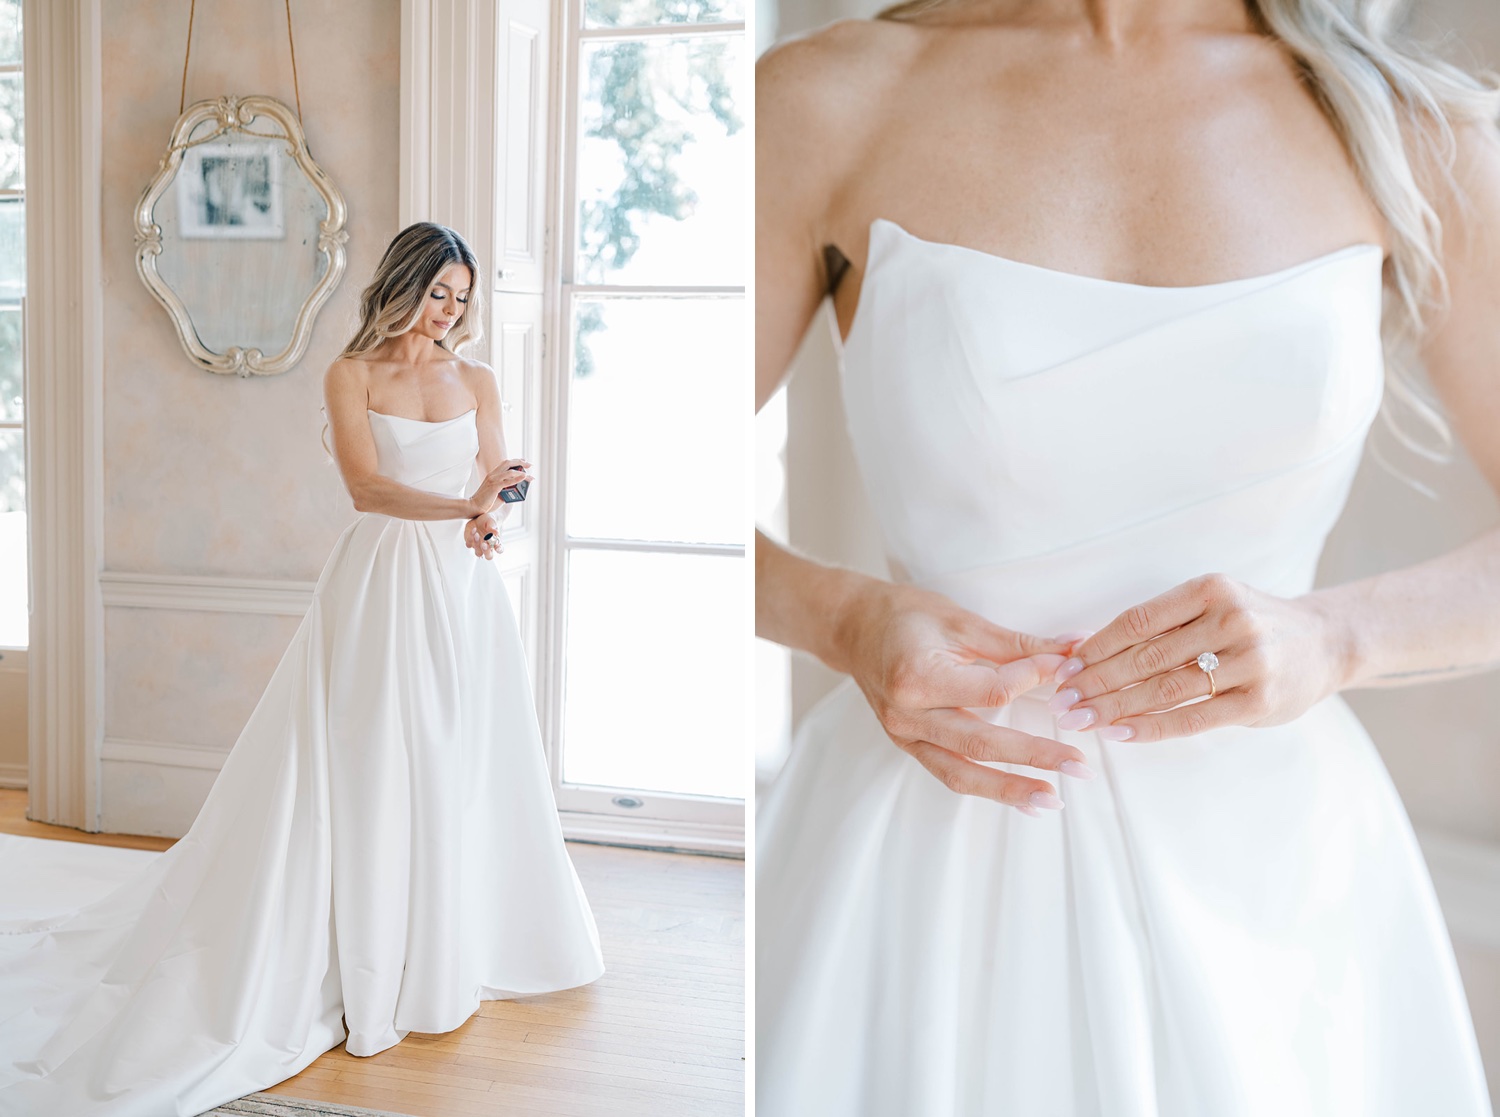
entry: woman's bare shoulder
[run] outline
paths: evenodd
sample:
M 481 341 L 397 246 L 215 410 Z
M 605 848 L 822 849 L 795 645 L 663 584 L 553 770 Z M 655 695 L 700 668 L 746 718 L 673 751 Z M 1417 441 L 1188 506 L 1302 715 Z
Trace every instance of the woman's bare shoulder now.
M 898 87 L 920 55 L 924 37 L 920 28 L 899 21 L 872 19 L 841 19 L 816 29 L 781 40 L 761 55 L 756 68 L 757 114 L 782 107 L 801 120 L 824 111 L 834 114 L 853 108 Z
M 324 382 L 325 392 L 346 392 L 364 391 L 368 387 L 370 375 L 369 362 L 353 356 L 341 356 L 334 359 L 325 373 Z
M 756 70 L 756 179 L 783 219 L 795 226 L 815 225 L 829 200 L 838 195 L 879 143 L 879 136 L 920 53 L 920 34 L 889 20 L 842 20 L 778 43 L 761 57 Z M 757 206 L 763 215 L 772 211 L 764 204 Z
M 457 357 L 460 375 L 464 382 L 475 395 L 476 400 L 482 402 L 488 398 L 499 399 L 498 375 L 491 365 L 483 361 L 468 357 Z

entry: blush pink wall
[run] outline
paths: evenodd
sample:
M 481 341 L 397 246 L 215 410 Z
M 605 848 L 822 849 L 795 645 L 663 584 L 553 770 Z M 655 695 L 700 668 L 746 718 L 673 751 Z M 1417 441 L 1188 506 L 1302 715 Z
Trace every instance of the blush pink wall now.
M 319 443 L 322 374 L 349 334 L 358 294 L 397 228 L 399 0 L 299 0 L 293 6 L 304 125 L 313 156 L 344 194 L 348 205 L 348 271 L 318 317 L 307 352 L 298 365 L 282 376 L 242 378 L 205 373 L 187 361 L 166 313 L 151 297 L 134 270 L 133 206 L 158 164 L 176 117 L 188 5 L 177 0 L 108 0 L 103 10 L 104 496 L 106 569 L 134 573 L 314 581 L 353 507 Z M 124 742 L 230 748 L 297 626 L 292 616 L 109 607 L 106 611 L 106 737 Z M 230 94 L 267 94 L 294 105 L 283 0 L 197 4 L 187 101 Z M 104 763 L 104 828 L 146 833 L 182 833 L 215 774 L 209 769 L 111 762 Z

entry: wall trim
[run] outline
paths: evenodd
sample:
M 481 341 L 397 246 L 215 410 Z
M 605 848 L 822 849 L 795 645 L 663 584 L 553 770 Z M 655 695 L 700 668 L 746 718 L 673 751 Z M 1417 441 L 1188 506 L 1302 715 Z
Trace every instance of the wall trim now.
M 498 14 L 493 0 L 402 0 L 398 175 L 398 217 L 401 227 L 420 220 L 440 222 L 461 231 L 480 256 L 481 266 L 498 266 L 490 257 L 494 246 L 498 65 L 494 48 Z M 472 355 L 489 363 L 493 329 L 486 328 Z
M 151 764 L 160 766 L 211 770 L 216 772 L 221 769 L 229 753 L 227 749 L 173 742 L 136 740 L 110 737 L 106 738 L 101 749 L 101 761 Z
M 744 828 L 736 825 L 677 820 L 669 821 L 633 818 L 576 811 L 563 810 L 558 812 L 566 840 L 676 852 L 714 855 L 745 860 Z
M 25 789 L 28 785 L 27 765 L 23 763 L 5 763 L 0 765 L 0 788 L 17 789 Z
M 28 756 L 29 760 L 28 817 L 92 831 L 99 826 L 99 754 L 103 716 L 103 611 L 98 580 L 103 544 L 103 344 L 101 232 L 101 24 L 99 0 L 24 0 L 24 77 L 28 127 L 26 131 L 28 292 L 25 311 L 26 456 L 31 596 Z
M 285 579 L 259 579 L 238 577 L 132 573 L 106 570 L 100 576 L 104 608 L 131 608 L 301 616 L 305 615 L 318 583 Z
M 565 810 L 558 812 L 566 840 L 730 857 L 744 859 L 743 833 L 738 826 L 682 821 L 661 821 Z M 218 772 L 229 755 L 229 750 L 207 746 L 165 741 L 138 740 L 112 737 L 103 741 L 101 760 L 107 763 L 130 763 Z M 5 786 L 6 770 L 0 765 L 0 786 Z M 20 772 L 23 787 L 25 772 Z

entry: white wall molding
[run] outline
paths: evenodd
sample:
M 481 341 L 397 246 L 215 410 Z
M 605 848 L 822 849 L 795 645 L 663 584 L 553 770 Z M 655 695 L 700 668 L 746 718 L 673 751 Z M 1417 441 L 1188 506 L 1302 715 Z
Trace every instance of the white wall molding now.
M 181 768 L 204 769 L 217 772 L 227 758 L 229 750 L 207 746 L 163 741 L 146 741 L 117 738 L 106 738 L 101 749 L 101 760 L 105 762 L 128 762 Z
M 483 268 L 496 266 L 490 255 L 494 239 L 497 111 L 496 7 L 493 0 L 401 0 L 401 60 L 398 173 L 398 219 L 402 227 L 417 221 L 436 221 L 458 230 L 474 247 Z M 488 363 L 492 331 L 486 321 L 483 338 L 471 354 Z
M 98 755 L 103 719 L 103 612 L 98 581 L 103 541 L 102 459 L 101 38 L 100 0 L 24 0 L 27 197 L 28 205 L 25 394 L 27 402 L 26 440 L 31 598 L 29 705 L 29 818 L 92 830 L 98 828 Z
M 148 574 L 106 571 L 100 575 L 104 607 L 109 608 L 128 608 L 303 616 L 310 605 L 316 582 L 212 576 Z
M 26 764 L 9 763 L 0 765 L 0 788 L 19 789 L 26 789 L 29 783 Z

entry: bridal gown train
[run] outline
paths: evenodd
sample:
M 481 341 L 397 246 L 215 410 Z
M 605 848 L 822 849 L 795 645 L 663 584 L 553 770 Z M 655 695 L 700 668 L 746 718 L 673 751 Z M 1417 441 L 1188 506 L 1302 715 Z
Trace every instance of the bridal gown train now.
M 850 679 L 803 719 L 786 767 L 762 799 L 757 822 L 757 1112 L 763 1117 L 1472 1117 L 1491 1114 L 1475 1037 L 1449 938 L 1409 820 L 1370 738 L 1343 699 L 1333 695 L 1281 727 L 1227 728 L 1147 745 L 1056 729 L 1048 683 L 987 717 L 1080 747 L 1099 777 L 1085 782 L 1009 763 L 997 767 L 1051 780 L 1066 808 L 1034 818 L 988 800 L 955 795 L 891 743 Z M 1101 627 L 1122 611 L 1196 575 L 1217 571 L 1288 597 L 1310 590 L 1321 548 L 1345 501 L 1383 391 L 1381 249 L 1358 244 L 1265 276 L 1194 287 L 1151 287 L 1073 275 L 920 238 L 878 219 L 841 373 L 849 434 L 896 573 L 1002 625 L 1042 635 Z M 889 486 L 891 462 L 917 462 L 920 483 Z
M 414 1031 L 437 1033 L 458 1028 L 484 1000 L 537 994 L 587 984 L 604 972 L 595 922 L 562 841 L 516 624 L 499 570 L 464 547 L 461 520 L 410 521 L 364 512 L 340 535 L 318 581 L 311 605 L 187 834 L 162 854 L 12 837 L 0 842 L 0 1116 L 12 1117 L 186 1117 L 286 1079 L 344 1040 L 354 1055 L 375 1055 Z M 475 412 L 427 423 L 371 411 L 381 473 L 414 487 L 453 496 L 470 493 L 480 480 Z

